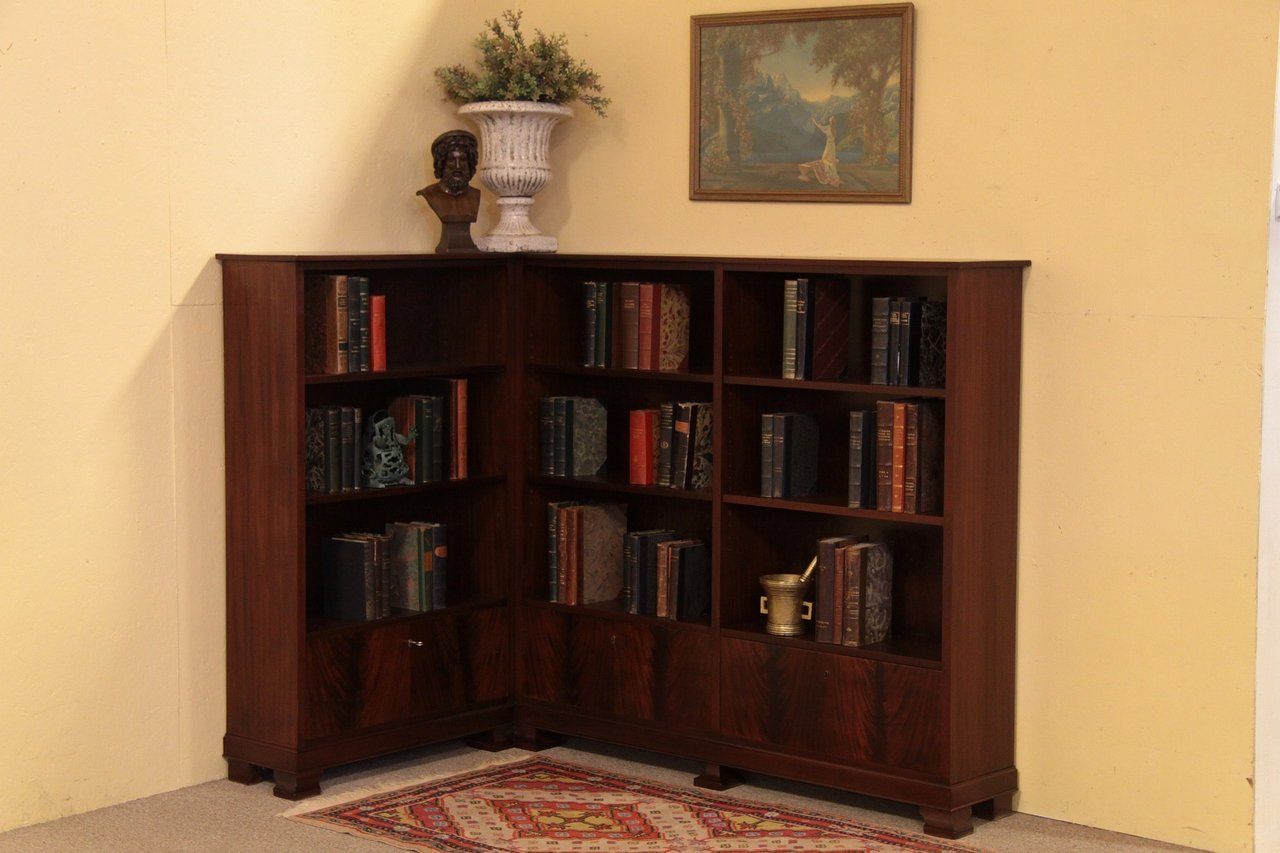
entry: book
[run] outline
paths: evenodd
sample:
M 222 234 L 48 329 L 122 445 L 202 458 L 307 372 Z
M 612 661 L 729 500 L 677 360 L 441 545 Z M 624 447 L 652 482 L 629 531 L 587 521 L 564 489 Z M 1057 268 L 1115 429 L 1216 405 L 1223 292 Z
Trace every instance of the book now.
M 851 299 L 849 282 L 839 279 L 818 279 L 813 282 L 808 319 L 810 330 L 808 369 L 806 377 L 816 380 L 834 380 L 846 378 L 849 373 L 850 307 Z
M 786 279 L 783 287 L 781 377 L 785 379 L 797 379 L 797 313 L 799 281 L 795 279 Z
M 362 538 L 347 536 L 335 536 L 323 540 L 321 548 L 321 612 L 327 618 L 345 621 L 370 621 L 378 618 L 376 595 L 376 567 L 372 542 Z
M 366 556 L 366 573 L 371 572 L 371 579 L 366 577 L 366 593 L 372 594 L 372 619 L 385 618 L 391 615 L 392 564 L 389 543 L 391 538 L 385 533 L 354 531 L 342 535 L 347 538 L 358 539 L 369 543 L 371 547 L 371 556 Z
M 578 500 L 549 501 L 546 510 L 546 544 L 548 595 L 548 601 L 555 603 L 560 601 L 559 557 L 561 536 L 560 531 L 560 510 L 581 504 Z
M 628 534 L 631 540 L 631 562 L 629 566 L 631 577 L 625 583 L 631 590 L 631 596 L 627 606 L 627 612 L 633 614 L 654 615 L 656 611 L 656 547 L 659 543 L 676 538 L 676 531 L 667 529 L 654 529 L 633 532 Z
M 679 549 L 697 541 L 691 538 L 662 540 L 655 544 L 655 607 L 653 615 L 658 618 L 675 619 L 674 606 L 677 600 L 673 577 L 678 571 L 678 561 Z
M 586 367 L 598 367 L 603 366 L 597 363 L 597 348 L 596 344 L 598 319 L 596 308 L 597 283 L 593 281 L 583 282 L 582 293 L 583 314 L 582 357 L 582 364 Z
M 574 397 L 567 413 L 566 430 L 567 451 L 566 464 L 567 476 L 578 478 L 599 476 L 603 473 L 607 460 L 607 412 L 599 399 L 585 397 Z
M 449 570 L 448 539 L 448 528 L 446 524 L 435 522 L 422 523 L 424 542 L 424 554 L 430 554 L 430 582 L 424 581 L 425 589 L 429 590 L 429 598 L 424 594 L 424 609 L 438 611 L 446 608 Z
M 616 316 L 614 295 L 615 286 L 612 282 L 602 281 L 596 283 L 595 311 L 596 315 L 596 333 L 595 366 L 605 368 L 614 367 L 614 354 L 616 325 L 615 320 Z
M 904 477 L 904 513 L 935 513 L 942 509 L 943 450 L 944 446 L 943 411 L 941 402 L 936 400 L 908 401 L 906 408 Z
M 430 459 L 431 475 L 423 482 L 466 479 L 469 474 L 468 452 L 469 412 L 469 386 L 467 378 L 446 378 L 420 382 L 425 392 L 414 396 L 429 398 L 439 398 L 434 404 L 434 410 L 426 406 L 432 429 L 430 450 L 419 455 L 419 459 Z
M 575 507 L 578 525 L 574 532 L 578 542 L 577 587 L 572 594 L 573 603 L 589 604 L 614 601 L 619 598 L 623 584 L 623 542 L 627 527 L 626 506 L 614 503 L 600 503 Z
M 391 605 L 396 608 L 418 612 L 424 609 L 421 596 L 424 561 L 424 543 L 423 532 L 419 525 L 409 522 L 388 522 L 383 529 L 389 539 L 389 549 L 391 557 Z
M 369 372 L 371 368 L 371 295 L 369 278 L 362 276 L 348 276 L 349 288 L 349 306 L 352 317 L 351 330 L 351 345 L 348 352 L 355 354 L 355 359 L 349 364 L 349 372 Z
M 701 621 L 709 618 L 711 603 L 711 583 L 709 551 L 705 542 L 695 541 L 680 550 L 677 589 L 677 601 L 675 618 L 681 621 Z
M 901 298 L 894 297 L 889 300 L 888 344 L 887 348 L 888 368 L 888 384 L 893 385 L 902 384 L 900 373 L 901 308 L 902 302 Z
M 307 366 L 307 373 L 348 373 L 349 324 L 350 318 L 347 302 L 347 275 L 321 275 L 308 284 L 305 310 L 307 316 L 308 334 L 316 343 L 319 359 L 311 361 Z
M 344 472 L 342 445 L 342 420 L 343 406 L 323 406 L 325 447 L 325 466 L 326 490 L 328 494 L 337 494 L 342 491 Z
M 557 510 L 557 601 L 562 604 L 575 605 L 579 603 L 578 592 L 579 561 L 581 546 L 579 535 L 582 504 L 575 502 L 571 502 Z
M 841 644 L 858 647 L 881 642 L 890 635 L 892 618 L 892 589 L 893 567 L 892 555 L 887 545 L 881 542 L 865 542 L 842 547 L 844 554 L 844 587 Z
M 539 474 L 543 476 L 555 476 L 555 402 L 553 398 L 546 397 L 539 399 Z
M 712 422 L 713 416 L 712 403 L 695 403 L 694 419 L 691 440 L 691 455 L 688 488 L 692 490 L 700 490 L 710 488 L 713 474 L 712 463 L 713 431 Z
M 348 277 L 344 275 L 325 275 L 308 279 L 304 287 L 304 369 L 307 374 L 338 374 L 348 372 L 349 322 L 348 299 Z
M 429 441 L 424 444 L 421 438 L 422 426 L 419 422 L 419 412 L 418 399 L 411 395 L 401 395 L 391 399 L 386 410 L 393 421 L 395 432 L 408 440 L 402 447 L 403 457 L 408 469 L 408 477 L 415 483 L 427 482 L 424 478 L 427 473 L 423 466 L 421 456 L 424 446 L 429 445 Z
M 685 489 L 688 484 L 690 453 L 690 441 L 695 409 L 692 402 L 677 402 L 675 406 L 672 440 L 671 488 Z
M 658 316 L 658 334 L 657 338 L 658 360 L 657 369 L 670 372 L 685 371 L 689 369 L 691 311 L 690 293 L 685 285 L 661 284 L 656 309 Z
M 629 414 L 629 482 L 638 485 L 656 485 L 657 477 L 658 424 L 659 410 L 655 408 L 632 409 Z
M 447 379 L 449 388 L 448 407 L 449 463 L 449 479 L 467 479 L 469 470 L 468 461 L 468 380 L 464 378 Z
M 811 280 L 799 277 L 796 281 L 795 316 L 795 365 L 793 379 L 811 379 L 811 365 L 810 360 L 813 341 L 813 327 L 811 323 L 810 313 L 813 289 Z
M 672 487 L 672 480 L 675 420 L 675 403 L 666 402 L 659 405 L 658 440 L 658 462 L 657 485 L 665 487 Z
M 919 355 L 918 359 L 919 369 L 918 382 L 921 387 L 944 387 L 946 375 L 946 303 L 932 300 L 923 300 L 920 304 Z
M 876 508 L 876 411 L 872 409 L 850 411 L 849 416 L 849 448 L 848 507 L 853 508 Z
M 870 353 L 870 373 L 869 380 L 871 384 L 889 384 L 889 340 L 890 318 L 890 297 L 873 297 L 871 301 Z
M 894 401 L 893 408 L 891 459 L 891 511 L 900 512 L 904 511 L 905 491 L 905 444 L 906 422 L 906 401 Z
M 353 474 L 358 468 L 358 453 L 357 449 L 361 442 L 357 441 L 355 430 L 355 421 L 353 408 L 349 406 L 339 406 L 340 440 L 340 488 L 342 492 L 354 491 L 358 484 L 358 478 Z
M 639 282 L 623 282 L 618 285 L 619 317 L 618 357 L 616 366 L 625 369 L 637 369 L 639 365 Z
M 572 420 L 571 413 L 573 402 L 571 398 L 563 396 L 549 398 L 553 413 L 553 466 L 554 476 L 561 477 L 569 476 L 570 449 L 572 442 Z
M 305 410 L 304 456 L 305 460 L 305 490 L 307 494 L 326 494 L 328 490 L 325 456 L 327 451 L 326 416 L 324 408 L 310 407 Z
M 371 371 L 383 371 L 387 370 L 386 353 L 386 296 L 382 294 L 370 295 L 370 322 L 369 326 L 370 340 L 370 353 Z
M 765 497 L 773 497 L 773 414 L 766 413 L 761 416 L 760 479 L 760 496 Z
M 660 292 L 661 285 L 652 283 L 639 283 L 638 299 L 637 362 L 638 369 L 649 370 L 657 370 L 659 365 L 657 343 L 660 339 L 660 314 L 656 307 L 660 304 Z
M 920 303 L 919 298 L 905 298 L 900 300 L 899 317 L 899 335 L 897 356 L 898 360 L 898 385 L 916 385 L 919 380 L 919 363 Z
M 894 414 L 893 401 L 880 400 L 876 404 L 876 501 L 875 508 L 882 511 L 890 511 L 892 506 L 893 466 L 893 420 Z
M 818 425 L 812 417 L 806 413 L 787 412 L 772 414 L 772 472 L 771 497 L 796 498 L 811 495 L 816 485 L 818 469 Z
M 430 395 L 420 398 L 420 410 L 423 421 L 421 429 L 422 437 L 425 445 L 422 457 L 426 471 L 423 482 L 439 482 L 445 478 L 445 451 L 444 446 L 446 403 L 444 396 Z
M 821 643 L 836 643 L 841 642 L 834 632 L 837 595 L 836 577 L 837 563 L 836 558 L 838 547 L 855 542 L 855 538 L 849 534 L 819 539 L 817 543 L 817 558 L 816 575 L 813 588 L 814 604 L 813 612 L 814 640 Z

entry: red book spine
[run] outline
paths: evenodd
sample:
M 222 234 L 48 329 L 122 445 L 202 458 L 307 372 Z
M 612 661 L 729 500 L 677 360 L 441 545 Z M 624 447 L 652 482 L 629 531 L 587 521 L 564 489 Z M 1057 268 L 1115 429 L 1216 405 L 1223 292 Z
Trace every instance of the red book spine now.
M 637 348 L 638 352 L 637 365 L 640 370 L 656 370 L 658 366 L 659 315 L 655 305 L 656 293 L 660 285 L 649 283 L 639 284 Z
M 639 317 L 639 284 L 635 282 L 624 282 L 619 285 L 619 358 L 615 365 L 625 369 L 635 369 L 639 367 L 638 355 Z
M 450 479 L 464 479 L 468 477 L 467 414 L 467 379 L 451 379 L 453 393 L 452 422 L 452 456 L 450 464 Z
M 370 295 L 370 343 L 371 371 L 385 371 L 387 366 L 386 361 L 386 341 L 385 337 L 386 305 L 386 295 Z
M 657 431 L 657 409 L 638 409 L 630 411 L 629 430 L 629 483 L 640 485 L 656 485 L 655 442 Z

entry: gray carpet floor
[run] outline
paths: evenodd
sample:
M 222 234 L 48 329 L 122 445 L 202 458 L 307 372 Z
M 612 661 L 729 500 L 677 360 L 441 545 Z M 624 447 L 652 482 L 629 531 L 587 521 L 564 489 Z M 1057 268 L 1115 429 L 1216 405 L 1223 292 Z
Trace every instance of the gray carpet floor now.
M 395 788 L 421 779 L 451 775 L 491 764 L 525 759 L 533 754 L 515 749 L 494 753 L 477 751 L 455 742 L 332 770 L 322 778 L 322 795 L 296 804 L 273 797 L 269 781 L 246 787 L 223 779 L 0 834 L 0 853 L 23 852 L 111 851 L 116 852 L 182 851 L 299 853 L 317 851 L 357 851 L 387 853 L 397 848 L 286 819 L 283 814 L 350 800 L 369 792 Z M 1098 851 L 1184 851 L 1192 849 L 1018 813 L 993 822 L 976 821 L 975 832 L 960 843 L 991 853 L 1094 853 Z M 911 832 L 920 832 L 920 821 L 914 808 L 753 774 L 724 794 L 737 798 L 804 808 Z M 573 739 L 540 755 L 678 786 L 689 786 L 702 767 L 692 762 Z

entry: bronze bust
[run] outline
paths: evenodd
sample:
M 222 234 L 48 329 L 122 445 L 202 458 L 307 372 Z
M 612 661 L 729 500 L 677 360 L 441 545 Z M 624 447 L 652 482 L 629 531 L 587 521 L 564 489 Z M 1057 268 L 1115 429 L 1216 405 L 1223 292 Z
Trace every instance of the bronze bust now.
M 436 252 L 465 251 L 480 251 L 470 236 L 470 224 L 476 221 L 480 199 L 480 191 L 469 184 L 476 171 L 478 159 L 478 144 L 475 136 L 466 130 L 451 130 L 443 133 L 434 140 L 431 146 L 436 183 L 419 190 L 417 194 L 423 197 L 442 222 L 442 234 Z

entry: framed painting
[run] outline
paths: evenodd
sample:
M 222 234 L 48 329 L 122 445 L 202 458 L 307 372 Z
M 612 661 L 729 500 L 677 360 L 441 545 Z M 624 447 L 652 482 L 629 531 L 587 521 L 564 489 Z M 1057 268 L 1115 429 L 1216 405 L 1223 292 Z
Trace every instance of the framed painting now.
M 692 16 L 692 63 L 690 199 L 701 200 L 906 203 L 910 201 L 913 57 L 913 5 L 899 4 Z

